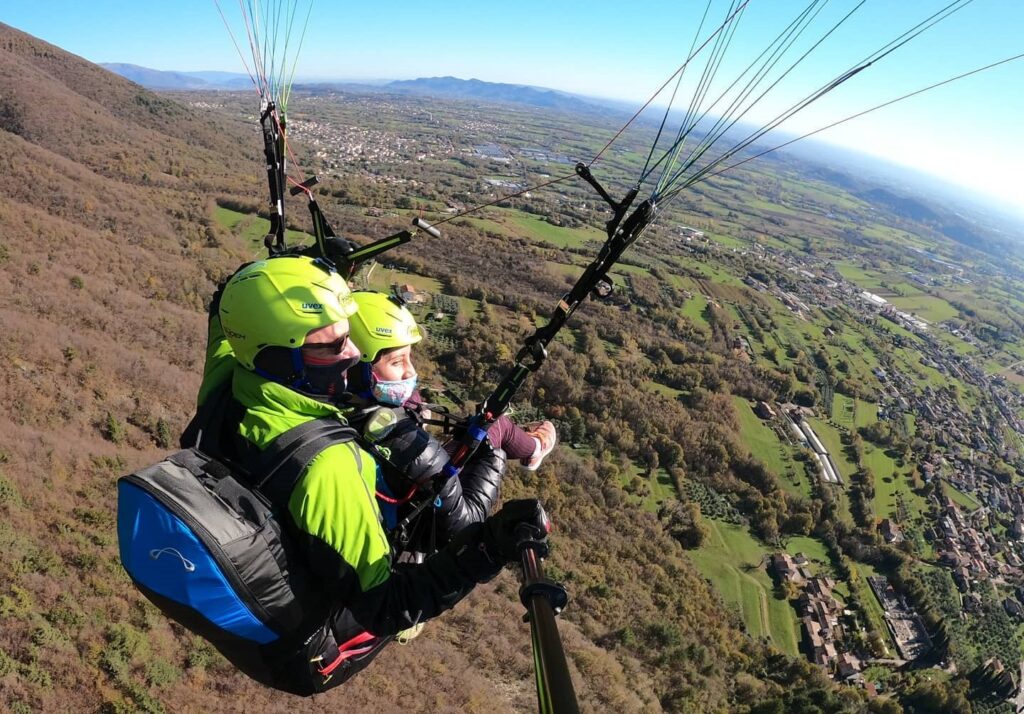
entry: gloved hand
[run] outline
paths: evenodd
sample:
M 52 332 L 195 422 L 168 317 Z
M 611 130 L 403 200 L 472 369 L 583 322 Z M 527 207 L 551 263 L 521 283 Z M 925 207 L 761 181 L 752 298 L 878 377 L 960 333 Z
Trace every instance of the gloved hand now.
M 539 500 L 535 499 L 518 499 L 506 503 L 500 510 L 485 521 L 481 541 L 492 557 L 498 557 L 508 562 L 518 559 L 522 544 L 529 543 L 540 559 L 546 557 L 549 552 L 547 536 L 550 530 L 550 522 Z

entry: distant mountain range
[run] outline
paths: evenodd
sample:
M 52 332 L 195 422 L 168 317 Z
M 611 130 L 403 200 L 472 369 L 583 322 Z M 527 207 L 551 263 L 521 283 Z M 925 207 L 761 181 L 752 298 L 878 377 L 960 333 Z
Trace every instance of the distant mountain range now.
M 582 97 L 561 91 L 532 86 L 487 82 L 476 79 L 467 80 L 448 76 L 394 81 L 379 85 L 348 82 L 299 82 L 295 86 L 319 90 L 360 88 L 365 91 L 398 93 L 491 102 L 519 104 L 555 110 L 571 112 L 604 113 L 611 109 L 623 109 L 624 105 L 616 102 Z M 159 90 L 210 90 L 214 89 L 237 90 L 245 89 L 252 83 L 247 75 L 227 72 L 184 72 L 155 70 L 133 64 L 106 63 L 101 66 L 148 89 Z
M 825 179 L 852 190 L 866 200 L 879 202 L 906 218 L 930 223 L 954 240 L 990 252 L 1004 251 L 1018 241 L 1022 230 L 1020 222 L 981 196 L 966 197 L 964 189 L 901 166 L 890 165 L 875 158 L 818 142 L 809 142 L 786 152 L 820 165 Z M 581 96 L 541 87 L 491 82 L 446 76 L 393 81 L 381 84 L 366 84 L 354 82 L 309 82 L 295 85 L 311 91 L 347 91 L 416 95 L 459 100 L 515 104 L 579 114 L 615 115 L 630 111 L 633 107 L 625 102 Z M 247 75 L 227 72 L 174 72 L 154 70 L 130 64 L 103 64 L 105 68 L 149 89 L 164 90 L 237 90 L 249 88 L 251 81 Z M 872 194 L 865 189 L 869 178 L 886 184 L 895 190 Z M 654 121 L 652 117 L 642 116 L 639 123 Z M 939 196 L 946 205 L 936 204 L 935 196 Z M 833 165 L 838 171 L 824 168 Z M 956 215 L 960 209 L 967 215 Z M 992 240 L 993 233 L 1000 237 Z
M 159 90 L 189 90 L 218 89 L 241 90 L 250 85 L 251 81 L 247 75 L 235 73 L 210 71 L 190 72 L 164 71 L 151 69 L 133 64 L 117 63 L 101 63 L 100 66 L 148 89 Z
M 811 173 L 828 182 L 843 188 L 869 203 L 885 207 L 901 217 L 930 225 L 957 242 L 997 256 L 1008 251 L 1018 253 L 1024 245 L 1024 213 L 995 199 L 909 167 L 889 162 L 870 155 L 816 141 L 807 141 L 785 151 L 812 167 Z
M 519 104 L 572 112 L 582 111 L 604 113 L 609 107 L 598 99 L 584 98 L 560 91 L 530 86 L 487 82 L 476 79 L 466 80 L 447 76 L 390 82 L 382 87 L 386 91 L 444 97 Z

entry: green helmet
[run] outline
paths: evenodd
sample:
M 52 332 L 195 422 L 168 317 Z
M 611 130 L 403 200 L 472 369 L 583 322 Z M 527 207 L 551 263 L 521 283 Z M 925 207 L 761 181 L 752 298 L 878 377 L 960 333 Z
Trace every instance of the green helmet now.
M 383 293 L 371 291 L 357 291 L 352 294 L 352 299 L 358 306 L 358 311 L 350 322 L 350 335 L 361 353 L 361 362 L 373 363 L 382 350 L 415 344 L 422 340 L 422 333 L 410 311 L 395 297 Z
M 254 369 L 255 356 L 266 347 L 299 348 L 310 331 L 333 324 L 354 314 L 358 308 L 343 276 L 314 259 L 303 256 L 288 256 L 258 261 L 246 266 L 232 277 L 224 289 L 219 308 L 219 315 L 224 333 L 239 363 L 248 369 Z

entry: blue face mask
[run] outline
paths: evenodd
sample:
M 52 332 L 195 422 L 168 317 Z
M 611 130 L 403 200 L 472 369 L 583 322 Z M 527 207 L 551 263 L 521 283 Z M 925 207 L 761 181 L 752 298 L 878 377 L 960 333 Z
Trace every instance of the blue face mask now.
M 411 398 L 416 388 L 418 377 L 414 376 L 408 379 L 393 381 L 386 381 L 376 380 L 372 388 L 372 395 L 378 403 L 400 406 Z

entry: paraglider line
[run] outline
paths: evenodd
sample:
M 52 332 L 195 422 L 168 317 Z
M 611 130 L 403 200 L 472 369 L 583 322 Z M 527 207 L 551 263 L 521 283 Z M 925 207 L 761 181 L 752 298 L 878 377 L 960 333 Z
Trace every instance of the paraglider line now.
M 575 172 L 532 186 L 528 187 L 518 192 L 502 196 L 492 201 L 475 206 L 466 210 L 440 220 L 434 223 L 435 226 L 448 222 L 469 214 L 497 204 L 509 199 L 517 197 L 526 193 L 571 179 L 576 177 Z
M 899 102 L 970 76 L 1017 60 L 1024 59 L 1023 53 L 990 64 L 947 79 L 906 94 L 824 126 L 742 160 L 714 172 L 708 173 L 700 177 L 700 181 L 719 175 L 727 171 L 797 142 L 873 112 Z M 676 191 L 694 184 L 690 183 Z M 668 195 L 674 195 L 675 191 Z
M 257 92 L 261 90 L 257 81 L 249 67 L 223 12 L 218 0 L 213 0 L 232 42 L 247 73 Z
M 716 123 L 710 136 L 706 137 L 680 168 L 676 169 L 671 177 L 661 182 L 660 191 L 677 184 L 683 174 L 696 164 L 713 146 L 720 139 L 789 74 L 820 46 L 825 40 L 852 16 L 867 0 L 862 0 L 834 25 L 763 91 L 737 116 L 735 111 L 730 112 L 725 125 L 720 127 L 722 120 Z M 728 157 L 794 114 L 801 110 L 853 75 L 848 70 L 838 80 L 834 80 L 824 87 L 816 91 L 787 110 L 757 131 L 743 140 L 735 147 L 710 165 L 713 166 L 716 162 Z
M 676 195 L 681 190 L 691 186 L 716 167 L 759 139 L 820 98 L 874 63 L 922 34 L 939 22 L 947 18 L 975 0 L 955 0 L 947 5 L 851 67 L 836 78 L 798 102 L 740 141 L 722 155 L 707 164 L 684 180 L 683 175 L 700 157 L 695 158 L 679 169 L 658 194 L 663 198 Z M 716 140 L 721 137 L 724 132 L 720 132 Z
M 684 71 L 689 62 L 706 47 L 708 43 L 720 33 L 733 19 L 737 14 L 746 7 L 750 0 L 744 0 L 743 4 L 727 18 L 680 66 L 651 96 L 639 110 L 629 119 L 597 154 L 588 162 L 588 166 L 596 162 L 604 153 L 621 135 L 642 113 L 679 73 Z
M 820 0 L 813 0 L 788 27 L 775 38 L 729 87 L 724 90 L 715 101 L 696 118 L 688 109 L 687 117 L 692 118 L 692 122 L 688 120 L 681 124 L 677 143 L 642 177 L 644 181 L 671 152 L 673 158 L 665 165 L 655 191 L 661 192 L 671 182 L 673 175 L 678 175 L 679 157 L 686 139 L 699 123 L 705 119 L 713 108 L 739 83 L 743 76 L 757 65 L 767 54 L 768 56 L 747 82 L 737 97 L 733 99 L 726 111 L 714 124 L 700 143 L 687 157 L 683 171 L 693 163 L 757 103 L 761 96 L 740 112 L 741 105 L 767 76 L 808 27 L 824 5 L 815 10 Z M 789 68 L 783 76 L 801 62 L 802 58 Z

